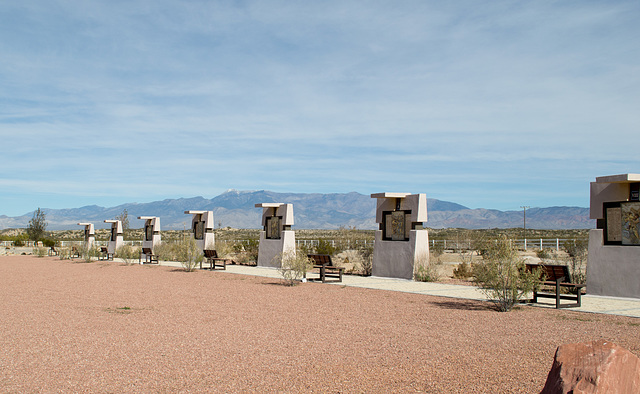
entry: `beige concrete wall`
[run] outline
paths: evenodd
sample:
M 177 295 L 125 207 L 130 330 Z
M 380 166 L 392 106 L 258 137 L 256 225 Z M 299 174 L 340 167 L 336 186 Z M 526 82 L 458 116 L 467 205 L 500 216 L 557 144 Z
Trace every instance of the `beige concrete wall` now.
M 388 241 L 382 240 L 382 231 L 378 229 L 375 233 L 375 244 L 373 258 L 372 276 L 407 279 L 413 280 L 415 262 L 419 259 L 424 259 L 424 263 L 428 263 L 429 255 L 429 239 L 427 230 L 410 230 L 409 241 Z
M 604 218 L 603 207 L 603 202 L 608 202 L 627 201 L 629 196 L 630 187 L 628 183 L 603 183 L 591 182 L 590 187 L 590 219 L 600 219 Z
M 630 246 L 604 245 L 604 235 L 602 229 L 592 229 L 589 233 L 588 263 L 587 268 L 587 294 L 595 295 L 636 298 L 640 299 L 640 246 Z

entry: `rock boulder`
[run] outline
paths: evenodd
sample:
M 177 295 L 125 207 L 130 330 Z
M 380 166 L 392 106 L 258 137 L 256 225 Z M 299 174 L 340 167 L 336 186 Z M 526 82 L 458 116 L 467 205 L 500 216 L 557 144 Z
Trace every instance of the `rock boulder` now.
M 588 343 L 581 343 L 561 345 L 557 349 L 552 367 L 548 375 L 546 383 L 541 394 L 564 393 L 584 394 L 599 393 L 640 393 L 640 359 L 629 351 L 613 343 L 601 340 Z

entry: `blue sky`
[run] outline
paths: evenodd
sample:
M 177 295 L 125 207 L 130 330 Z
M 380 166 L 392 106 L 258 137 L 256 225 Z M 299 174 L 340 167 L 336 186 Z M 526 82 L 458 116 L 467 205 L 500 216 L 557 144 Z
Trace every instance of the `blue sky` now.
M 272 1 L 35 1 L 2 3 L 0 18 L 0 215 L 16 216 L 41 208 L 72 208 L 87 205 L 115 206 L 123 203 L 198 196 L 212 198 L 228 189 L 291 192 L 411 192 L 475 207 L 517 210 L 522 206 L 589 206 L 589 184 L 597 176 L 640 171 L 640 156 L 636 153 L 640 138 L 640 3 L 636 1 L 491 1 L 326 1 L 304 2 Z

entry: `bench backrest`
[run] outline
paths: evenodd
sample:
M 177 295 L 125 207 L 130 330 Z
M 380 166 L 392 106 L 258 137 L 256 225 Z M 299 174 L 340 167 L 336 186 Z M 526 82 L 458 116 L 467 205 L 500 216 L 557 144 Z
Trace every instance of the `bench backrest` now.
M 218 258 L 216 250 L 204 250 L 204 254 L 205 258 Z
M 534 264 L 527 264 L 527 270 L 532 271 L 537 268 L 541 268 L 544 276 L 548 281 L 555 281 L 559 279 L 565 282 L 570 282 L 571 280 L 569 271 L 566 265 L 535 264 Z
M 152 249 L 150 248 L 142 248 L 142 253 L 146 255 L 151 255 L 152 253 Z
M 307 257 L 311 259 L 315 265 L 320 265 L 333 266 L 331 259 L 331 256 L 326 254 L 308 254 Z

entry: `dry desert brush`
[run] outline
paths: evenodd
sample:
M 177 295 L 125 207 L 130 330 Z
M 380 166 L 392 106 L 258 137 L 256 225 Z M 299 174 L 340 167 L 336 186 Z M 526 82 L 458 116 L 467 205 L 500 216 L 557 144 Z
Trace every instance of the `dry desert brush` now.
M 529 293 L 534 290 L 539 281 L 541 272 L 537 271 L 531 272 L 527 271 L 524 260 L 520 258 L 517 251 L 506 237 L 502 236 L 487 249 L 482 261 L 473 265 L 474 283 L 494 302 L 499 310 L 504 312 L 509 311 Z
M 127 265 L 132 265 L 140 256 L 140 249 L 128 244 L 126 244 L 119 247 L 116 251 L 116 256 L 124 261 L 123 262 Z
M 274 257 L 273 265 L 280 266 L 279 270 L 284 280 L 284 283 L 289 286 L 293 286 L 304 278 L 308 269 L 313 265 L 306 255 L 300 251 L 296 252 L 296 250 L 288 250 Z
M 425 282 L 436 282 L 440 279 L 439 268 L 442 264 L 439 259 L 430 259 L 428 255 L 424 254 L 417 257 L 415 261 L 415 268 L 414 277 L 416 281 Z
M 203 251 L 199 248 L 195 239 L 191 237 L 188 238 L 179 242 L 177 246 L 177 259 L 181 264 L 185 271 L 190 272 L 194 271 L 196 267 L 204 258 Z

